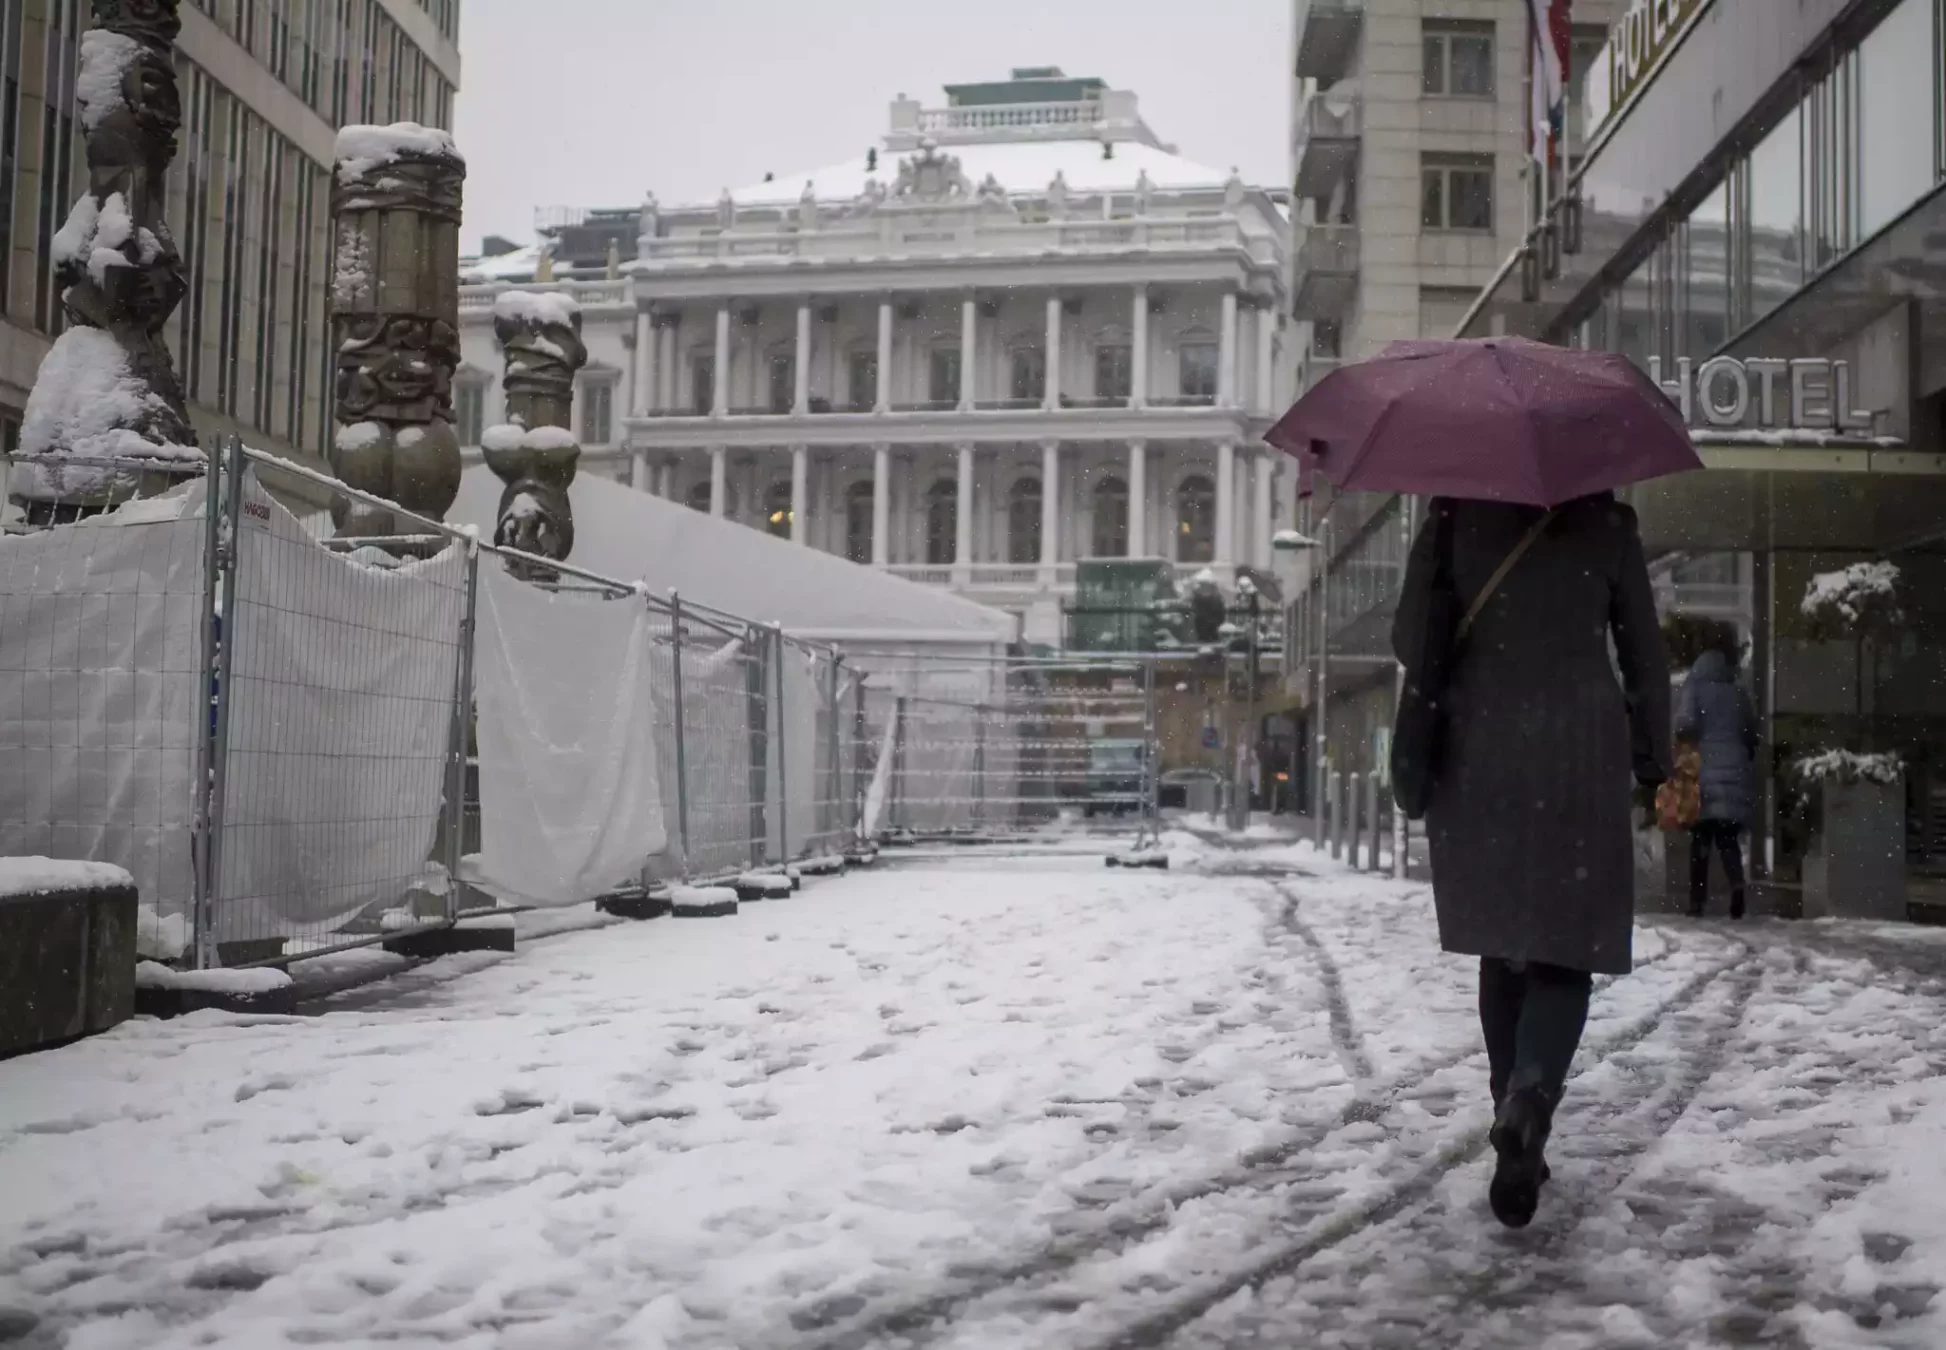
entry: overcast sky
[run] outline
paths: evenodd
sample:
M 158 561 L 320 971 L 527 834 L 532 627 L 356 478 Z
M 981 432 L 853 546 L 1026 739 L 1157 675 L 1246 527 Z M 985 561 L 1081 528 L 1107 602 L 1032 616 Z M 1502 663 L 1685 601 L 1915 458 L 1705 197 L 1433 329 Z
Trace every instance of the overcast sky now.
M 650 189 L 665 203 L 713 201 L 721 189 L 856 156 L 883 137 L 889 102 L 902 91 L 930 106 L 943 104 L 942 84 L 1002 78 L 1014 66 L 1051 65 L 1137 92 L 1148 124 L 1188 158 L 1218 168 L 1239 167 L 1250 182 L 1274 186 L 1287 174 L 1291 0 L 462 0 L 460 38 L 464 67 L 454 129 L 468 161 L 463 248 L 472 253 L 486 232 L 528 240 L 536 206 L 633 206 Z

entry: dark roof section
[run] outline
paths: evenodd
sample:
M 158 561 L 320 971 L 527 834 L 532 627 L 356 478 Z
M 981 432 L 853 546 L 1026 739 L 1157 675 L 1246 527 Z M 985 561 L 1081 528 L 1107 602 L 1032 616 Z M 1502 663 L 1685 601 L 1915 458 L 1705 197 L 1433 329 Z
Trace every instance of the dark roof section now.
M 985 106 L 1045 102 L 1055 103 L 1082 102 L 1096 99 L 1108 86 L 1104 80 L 1094 77 L 1067 77 L 1058 66 L 1014 68 L 1006 81 L 950 85 L 944 86 L 950 107 Z

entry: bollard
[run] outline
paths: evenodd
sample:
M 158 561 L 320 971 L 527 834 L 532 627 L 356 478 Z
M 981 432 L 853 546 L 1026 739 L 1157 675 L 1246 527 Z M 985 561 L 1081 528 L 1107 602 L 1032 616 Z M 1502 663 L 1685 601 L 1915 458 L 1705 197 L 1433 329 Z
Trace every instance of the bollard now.
M 1367 807 L 1371 831 L 1369 858 L 1369 870 L 1375 873 L 1383 871 L 1382 842 L 1385 834 L 1381 827 L 1381 797 L 1379 776 L 1375 771 L 1369 778 L 1367 784 Z
M 1326 846 L 1329 835 L 1328 765 L 1320 752 L 1314 776 L 1314 791 L 1312 804 L 1314 840 L 1315 848 L 1321 852 Z
M 1346 819 L 1347 805 L 1345 776 L 1342 771 L 1334 771 L 1331 777 L 1332 827 L 1332 838 L 1331 853 L 1334 860 L 1342 859 L 1347 835 L 1346 830 L 1347 823 Z
M 1348 865 L 1355 870 L 1359 867 L 1364 835 L 1365 822 L 1362 818 L 1362 775 L 1353 773 L 1348 776 L 1348 833 L 1349 845 L 1347 855 Z

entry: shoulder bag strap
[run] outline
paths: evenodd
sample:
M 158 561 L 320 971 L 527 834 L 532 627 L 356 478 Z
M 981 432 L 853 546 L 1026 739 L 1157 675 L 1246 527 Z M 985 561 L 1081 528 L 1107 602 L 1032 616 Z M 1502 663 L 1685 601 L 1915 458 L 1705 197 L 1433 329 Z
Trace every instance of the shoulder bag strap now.
M 1534 524 L 1503 560 L 1473 601 L 1458 627 L 1455 641 L 1463 641 L 1486 605 L 1510 573 L 1546 530 L 1559 513 L 1557 508 L 1549 511 Z

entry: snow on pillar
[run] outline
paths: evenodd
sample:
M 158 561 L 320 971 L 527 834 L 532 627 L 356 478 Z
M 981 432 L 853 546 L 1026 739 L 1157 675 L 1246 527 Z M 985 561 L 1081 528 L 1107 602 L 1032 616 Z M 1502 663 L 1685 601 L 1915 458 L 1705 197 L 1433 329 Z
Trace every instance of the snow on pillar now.
M 975 407 L 977 398 L 976 379 L 977 364 L 978 304 L 976 297 L 970 293 L 962 300 L 959 398 L 957 403 L 960 411 L 969 411 Z
M 1060 503 L 1060 441 L 1050 440 L 1042 442 L 1041 565 L 1044 573 L 1043 584 L 1053 586 L 1059 557 Z
M 729 303 L 725 301 L 719 304 L 715 322 L 714 361 L 712 373 L 712 415 L 718 417 L 727 416 L 730 393 L 730 357 L 731 315 Z
M 808 414 L 811 346 L 811 309 L 808 303 L 800 302 L 796 310 L 793 410 L 796 415 L 802 416 Z
M 50 250 L 69 323 L 43 362 L 30 395 L 9 491 L 33 523 L 51 523 L 56 500 L 102 506 L 203 470 L 200 452 L 164 337 L 164 327 L 187 289 L 180 256 L 163 219 L 167 174 L 182 121 L 172 48 L 180 28 L 177 0 L 94 0 L 95 26 L 82 35 L 77 89 L 90 181 Z M 179 462 L 181 471 L 137 472 L 105 465 L 81 469 L 75 461 L 114 458 Z M 457 359 L 456 325 L 441 393 L 455 467 L 459 449 L 451 428 L 450 378 Z M 454 243 L 452 310 L 456 322 L 456 247 Z M 47 471 L 66 460 L 57 477 Z
M 1133 289 L 1132 317 L 1131 384 L 1131 406 L 1138 409 L 1145 406 L 1148 397 L 1149 337 L 1149 310 L 1148 289 L 1146 284 L 1137 284 Z
M 976 469 L 975 450 L 971 443 L 961 443 L 957 448 L 957 471 L 955 547 L 956 583 L 965 586 L 970 580 L 974 523 L 974 482 Z M 962 378 L 968 367 L 962 361 Z
M 458 361 L 458 234 L 465 167 L 448 132 L 404 122 L 382 127 L 352 125 L 338 132 L 332 198 L 335 239 L 329 310 L 336 361 L 334 442 L 327 458 L 342 481 L 434 519 L 442 519 L 457 494 L 462 466 L 450 391 Z M 340 536 L 416 534 L 388 511 L 339 500 L 331 509 Z M 551 477 L 572 476 L 572 437 L 564 431 L 546 447 Z M 564 445 L 570 458 L 564 471 L 557 462 Z
M 1062 302 L 1058 294 L 1049 296 L 1047 302 L 1044 358 L 1045 370 L 1043 407 L 1049 410 L 1058 408 L 1060 391 L 1060 365 Z
M 1220 564 L 1234 562 L 1234 511 L 1236 480 L 1235 465 L 1235 445 L 1226 439 L 1218 444 L 1218 453 L 1214 549 L 1215 559 Z
M 1238 302 L 1235 292 L 1227 291 L 1222 295 L 1219 340 L 1220 345 L 1217 398 L 1218 407 L 1234 407 L 1237 395 L 1237 366 Z
M 791 522 L 790 537 L 792 542 L 801 545 L 806 543 L 808 526 L 808 447 L 800 444 L 792 447 L 791 505 Z
M 1138 440 L 1129 442 L 1128 489 L 1127 553 L 1131 559 L 1146 557 L 1148 546 L 1146 536 L 1147 515 L 1146 442 Z
M 505 357 L 506 424 L 487 428 L 481 439 L 484 463 L 505 483 L 496 518 L 495 543 L 561 561 L 570 554 L 574 537 L 568 492 L 576 471 L 580 451 L 571 430 L 575 375 L 587 360 L 579 305 L 567 294 L 508 291 L 496 298 L 493 318 L 495 337 Z
M 874 410 L 881 413 L 889 410 L 893 339 L 893 306 L 888 296 L 879 302 L 876 362 L 877 366 Z M 885 476 L 881 474 L 879 480 L 882 484 Z
M 727 452 L 723 445 L 709 447 L 710 465 L 710 513 L 713 517 L 722 518 L 726 515 L 727 476 Z
M 882 443 L 874 446 L 872 516 L 872 565 L 879 567 L 886 567 L 889 556 L 890 478 L 890 446 Z M 882 326 L 882 336 L 889 326 Z M 881 368 L 881 388 L 883 384 L 883 372 Z

